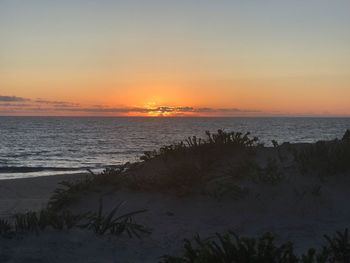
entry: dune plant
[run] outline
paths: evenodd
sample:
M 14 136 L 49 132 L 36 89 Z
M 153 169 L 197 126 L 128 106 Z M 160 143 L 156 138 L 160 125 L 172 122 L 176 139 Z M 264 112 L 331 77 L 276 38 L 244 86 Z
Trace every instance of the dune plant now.
M 166 155 L 170 155 L 176 153 L 182 153 L 188 151 L 208 151 L 208 149 L 218 147 L 228 147 L 229 149 L 246 148 L 250 148 L 258 146 L 258 137 L 251 138 L 249 137 L 250 133 L 230 132 L 226 132 L 220 129 L 216 133 L 212 133 L 208 131 L 205 132 L 206 138 L 202 139 L 195 136 L 189 137 L 185 140 L 180 142 L 165 146 L 161 147 L 158 151 L 149 151 L 145 152 L 140 158 L 144 161 L 148 161 L 158 157 L 166 158 Z
M 331 262 L 339 262 L 350 263 L 350 242 L 348 228 L 344 230 L 346 231 L 342 232 L 337 231 L 335 236 L 331 237 L 327 235 L 324 236 L 328 243 L 323 249 L 329 256 L 328 257 Z
M 228 232 L 224 234 L 218 234 L 213 238 L 205 239 L 201 239 L 198 235 L 192 240 L 185 239 L 184 244 L 184 253 L 180 256 L 172 256 L 166 255 L 161 258 L 161 263 L 238 263 L 242 262 L 257 263 L 346 263 L 350 262 L 348 231 L 347 229 L 343 233 L 338 231 L 334 237 L 325 236 L 326 242 L 324 246 L 319 251 L 313 248 L 308 249 L 305 254 L 299 255 L 294 251 L 292 242 L 288 242 L 277 245 L 274 236 L 268 233 L 258 238 L 249 238 L 241 237 L 232 232 Z
M 131 163 L 126 163 L 115 167 L 109 167 L 105 169 L 100 173 L 95 173 L 89 169 L 86 171 L 90 172 L 83 178 L 78 180 L 72 181 L 63 181 L 59 183 L 60 186 L 55 190 L 48 203 L 48 207 L 53 210 L 61 210 L 70 205 L 74 202 L 78 200 L 81 195 L 85 192 L 95 189 L 99 186 L 104 185 L 112 185 L 117 186 L 124 185 L 131 186 L 133 182 L 129 177 L 125 176 L 125 172 L 129 167 Z
M 135 211 L 120 215 L 117 214 L 124 203 L 120 203 L 112 210 L 108 213 L 104 213 L 103 208 L 103 202 L 101 198 L 99 201 L 99 207 L 97 212 L 92 214 L 87 217 L 88 223 L 81 226 L 82 228 L 86 228 L 94 231 L 98 235 L 103 235 L 107 233 L 114 235 L 120 235 L 126 232 L 129 237 L 139 237 L 143 234 L 150 233 L 150 230 L 146 228 L 142 225 L 136 223 L 133 216 L 146 212 L 148 210 L 141 210 Z
M 0 217 L 0 237 L 5 238 L 9 238 L 13 237 L 14 233 L 13 227 L 12 226 L 7 219 L 1 219 Z
M 246 160 L 241 163 L 236 167 L 231 170 L 230 175 L 235 179 L 250 179 L 256 183 L 260 183 L 277 184 L 283 180 L 283 174 L 280 168 L 277 159 L 269 158 L 265 166 L 261 167 L 256 161 L 252 160 Z
M 342 141 L 345 143 L 350 143 L 350 130 L 347 130 L 344 135 L 343 134 Z
M 37 215 L 36 212 L 30 211 L 31 212 L 22 213 L 18 213 L 13 216 L 15 224 L 15 229 L 17 233 L 38 232 L 39 230 L 39 220 Z
M 348 130 L 344 135 L 342 140 L 324 141 L 319 141 L 314 144 L 310 144 L 306 145 L 300 149 L 294 151 L 294 157 L 298 165 L 300 171 L 304 174 L 315 174 L 323 176 L 328 176 L 346 173 L 350 171 L 350 148 L 349 137 L 350 131 Z
M 151 231 L 143 225 L 136 223 L 134 216 L 145 212 L 148 210 L 142 210 L 134 211 L 124 214 L 118 215 L 119 209 L 125 203 L 120 203 L 111 211 L 107 213 L 104 213 L 102 199 L 97 213 L 86 213 L 74 214 L 68 210 L 58 211 L 50 209 L 44 209 L 37 212 L 31 211 L 24 213 L 18 213 L 13 215 L 11 221 L 4 219 L 0 219 L 0 237 L 8 238 L 12 237 L 16 234 L 21 234 L 34 233 L 39 234 L 39 232 L 49 228 L 57 230 L 69 230 L 73 228 L 79 228 L 91 230 L 98 235 L 112 234 L 113 235 L 121 235 L 125 233 L 130 237 L 136 237 L 140 238 L 142 234 L 149 234 Z
M 213 262 L 222 263 L 240 262 L 263 263 L 285 262 L 291 263 L 298 262 L 294 252 L 292 243 L 289 242 L 281 245 L 276 245 L 274 241 L 274 237 L 268 233 L 257 239 L 253 238 L 244 238 L 239 236 L 232 232 L 229 232 L 224 234 L 217 234 L 214 239 L 203 240 L 197 235 L 192 242 L 189 240 L 185 240 L 184 247 L 185 251 L 183 256 L 179 257 L 164 256 L 162 262 L 167 263 L 198 263 L 209 263 Z
M 247 187 L 243 187 L 239 185 L 235 179 L 230 176 L 223 176 L 221 177 L 215 178 L 209 181 L 208 182 L 205 188 L 202 192 L 203 194 L 214 198 L 218 200 L 220 200 L 224 198 L 230 198 L 234 200 L 238 200 L 244 198 L 248 193 L 249 195 L 249 190 Z
M 86 177 L 86 179 L 73 182 L 64 181 L 59 183 L 60 187 L 54 190 L 54 192 L 50 199 L 48 203 L 48 207 L 53 210 L 59 210 L 65 208 L 76 200 L 77 200 L 81 193 L 87 191 L 89 188 L 92 181 L 89 177 Z
M 24 233 L 33 232 L 37 233 L 43 230 L 48 227 L 50 227 L 57 230 L 70 229 L 77 226 L 81 220 L 87 217 L 88 214 L 74 214 L 68 210 L 64 210 L 59 212 L 49 209 L 44 209 L 37 212 L 32 211 L 24 213 L 18 213 L 13 216 L 15 228 L 16 233 Z

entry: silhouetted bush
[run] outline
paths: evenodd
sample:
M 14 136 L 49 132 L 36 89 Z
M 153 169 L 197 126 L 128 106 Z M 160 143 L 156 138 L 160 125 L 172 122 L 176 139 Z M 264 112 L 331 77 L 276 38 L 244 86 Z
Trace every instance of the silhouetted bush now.
M 9 238 L 13 237 L 14 233 L 12 225 L 10 224 L 8 220 L 4 219 L 0 219 L 0 237 L 5 238 Z
M 189 137 L 184 141 L 170 145 L 161 147 L 158 151 L 157 150 L 144 152 L 144 155 L 139 158 L 144 161 L 148 161 L 157 157 L 166 158 L 166 155 L 170 155 L 176 153 L 182 153 L 188 151 L 193 151 L 197 152 L 203 151 L 207 151 L 211 149 L 220 149 L 224 154 L 226 150 L 250 148 L 258 146 L 258 137 L 251 138 L 249 137 L 250 133 L 245 134 L 238 132 L 226 132 L 222 130 L 218 130 L 217 133 L 213 134 L 206 130 L 207 139 L 198 138 L 195 136 Z
M 114 235 L 120 235 L 126 232 L 130 238 L 135 236 L 140 238 L 142 234 L 148 234 L 152 231 L 142 225 L 135 223 L 134 216 L 145 212 L 148 210 L 142 210 L 134 211 L 119 215 L 117 213 L 123 203 L 121 203 L 108 213 L 104 214 L 102 200 L 100 200 L 98 212 L 90 212 L 77 214 L 73 214 L 70 210 L 59 211 L 48 208 L 41 210 L 37 212 L 31 211 L 24 213 L 17 213 L 13 215 L 11 220 L 0 219 L 0 237 L 6 238 L 10 238 L 18 234 L 34 233 L 38 234 L 48 228 L 59 230 L 69 230 L 73 228 L 88 229 L 99 235 L 111 234 Z
M 81 226 L 85 228 L 92 230 L 99 235 L 103 235 L 107 233 L 114 235 L 120 235 L 126 232 L 130 238 L 134 236 L 140 238 L 141 234 L 149 234 L 150 230 L 146 228 L 142 225 L 136 223 L 132 216 L 148 211 L 144 210 L 135 211 L 120 215 L 116 215 L 118 211 L 123 204 L 123 203 L 118 204 L 113 210 L 106 214 L 104 213 L 103 208 L 103 203 L 101 198 L 99 204 L 98 212 L 92 214 L 87 217 L 88 223 Z
M 178 257 L 167 255 L 163 257 L 161 262 L 166 263 L 239 263 L 243 262 L 252 263 L 337 263 L 346 263 L 350 262 L 349 248 L 350 244 L 348 238 L 348 230 L 346 229 L 343 233 L 339 232 L 333 237 L 325 236 L 327 243 L 318 251 L 311 248 L 304 254 L 300 256 L 295 253 L 291 242 L 287 242 L 279 245 L 276 244 L 273 235 L 268 233 L 259 238 L 248 238 L 240 237 L 233 232 L 229 232 L 222 235 L 218 233 L 215 238 L 203 240 L 197 235 L 193 241 L 186 239 L 184 242 L 184 251 L 183 255 Z
M 320 141 L 314 144 L 310 144 L 306 145 L 299 150 L 295 150 L 294 156 L 300 170 L 303 174 L 307 173 L 323 175 L 329 175 L 342 174 L 350 171 L 350 134 L 349 129 L 344 135 L 342 140 L 327 141 Z

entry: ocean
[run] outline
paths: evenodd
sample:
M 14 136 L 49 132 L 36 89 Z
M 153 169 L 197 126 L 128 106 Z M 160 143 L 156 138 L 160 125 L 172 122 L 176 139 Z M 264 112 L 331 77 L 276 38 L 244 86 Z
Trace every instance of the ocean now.
M 182 140 L 193 135 L 204 137 L 207 130 L 214 132 L 219 129 L 231 131 L 251 132 L 251 136 L 256 136 L 266 145 L 271 145 L 271 139 L 280 142 L 314 142 L 318 140 L 325 140 L 341 138 L 345 131 L 350 128 L 350 118 L 249 118 L 243 117 L 221 118 L 202 118 L 198 117 L 190 118 L 169 118 L 157 117 L 153 118 L 123 117 L 0 117 L 0 179 L 20 178 L 67 173 L 83 172 L 89 169 L 100 171 L 106 167 L 118 165 L 130 161 L 137 161 L 144 151 L 156 149 L 161 146 Z

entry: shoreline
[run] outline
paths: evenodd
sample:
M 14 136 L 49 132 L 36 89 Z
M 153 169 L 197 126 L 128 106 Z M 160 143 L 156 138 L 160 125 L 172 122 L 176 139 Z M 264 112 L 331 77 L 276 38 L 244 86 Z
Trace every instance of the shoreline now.
M 17 212 L 22 212 L 32 210 L 37 210 L 45 206 L 50 197 L 60 182 L 74 180 L 81 178 L 87 174 L 80 173 L 78 174 L 67 174 L 47 176 L 41 176 L 29 178 L 24 178 L 4 179 L 0 180 L 0 216 L 9 216 Z

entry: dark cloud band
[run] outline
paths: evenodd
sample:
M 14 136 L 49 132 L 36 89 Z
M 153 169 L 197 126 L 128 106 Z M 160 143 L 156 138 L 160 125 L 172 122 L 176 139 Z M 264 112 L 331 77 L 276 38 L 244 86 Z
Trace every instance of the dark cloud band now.
M 226 115 L 238 113 L 249 113 L 260 112 L 256 110 L 250 110 L 235 108 L 219 108 L 201 107 L 197 108 L 188 106 L 172 107 L 174 106 L 162 106 L 149 108 L 147 107 L 108 107 L 102 106 L 83 107 L 76 103 L 61 101 L 53 101 L 42 99 L 33 100 L 15 96 L 0 96 L 0 112 L 8 112 L 9 110 L 17 112 L 39 112 L 58 113 L 56 112 L 95 114 L 126 114 L 130 113 L 149 114 L 153 113 L 161 115 L 164 114 L 170 114 L 179 115 L 188 113 L 209 114 L 222 114 Z

